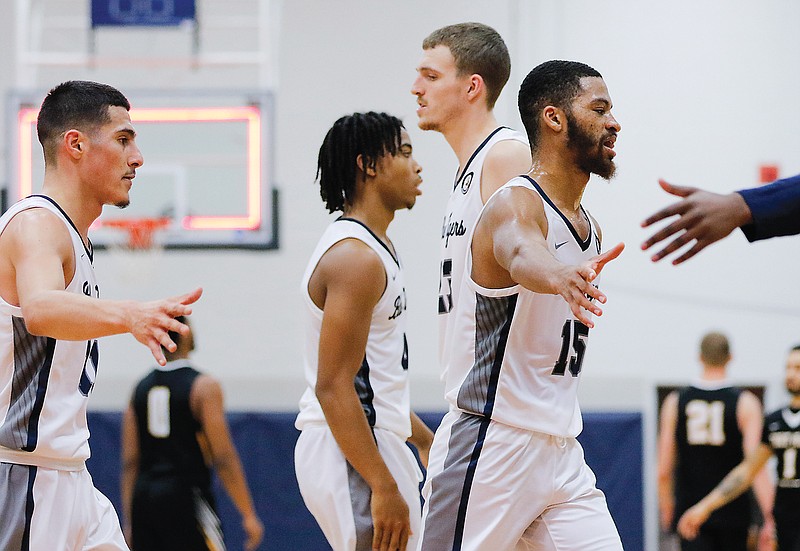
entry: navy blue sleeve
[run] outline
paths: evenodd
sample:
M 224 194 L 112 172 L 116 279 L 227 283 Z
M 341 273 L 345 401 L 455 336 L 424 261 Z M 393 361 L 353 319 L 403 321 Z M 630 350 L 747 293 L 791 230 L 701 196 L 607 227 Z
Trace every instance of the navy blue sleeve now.
M 744 199 L 751 211 L 753 220 L 751 224 L 741 227 L 742 231 L 750 242 L 780 236 L 800 234 L 800 174 L 760 187 L 737 191 Z

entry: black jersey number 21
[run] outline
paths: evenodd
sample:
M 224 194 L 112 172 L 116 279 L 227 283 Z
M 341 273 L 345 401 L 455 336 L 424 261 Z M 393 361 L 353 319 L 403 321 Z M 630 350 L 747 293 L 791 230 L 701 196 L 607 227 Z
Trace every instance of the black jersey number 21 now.
M 577 377 L 581 371 L 589 330 L 588 326 L 577 320 L 573 319 L 568 319 L 565 323 L 562 329 L 562 345 L 558 361 L 556 363 L 551 374 L 556 375 L 564 376 L 568 367 L 570 372 L 573 377 Z

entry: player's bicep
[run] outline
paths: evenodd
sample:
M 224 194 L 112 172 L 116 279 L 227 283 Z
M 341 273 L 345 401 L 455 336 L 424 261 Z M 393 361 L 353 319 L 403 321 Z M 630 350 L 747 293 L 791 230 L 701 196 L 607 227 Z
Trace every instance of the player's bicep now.
M 526 258 L 532 254 L 546 250 L 547 223 L 541 198 L 533 192 L 520 187 L 512 187 L 501 191 L 490 203 L 484 212 L 485 226 L 491 236 L 493 254 L 499 265 L 510 272 L 515 262 Z
M 737 421 L 743 437 L 743 447 L 746 454 L 756 449 L 761 441 L 761 434 L 763 427 L 763 417 L 761 403 L 755 395 L 745 390 L 742 394 L 737 405 Z
M 386 285 L 386 277 L 382 262 L 375 252 L 356 245 L 348 250 L 340 250 L 329 258 L 323 257 L 320 264 L 326 275 L 326 296 L 320 333 L 317 387 L 323 387 L 340 381 L 351 385 L 364 357 L 374 308 L 382 295 Z
M 62 222 L 52 213 L 43 209 L 31 209 L 18 214 L 12 219 L 3 235 L 3 239 L 9 239 L 8 248 L 9 258 L 14 270 L 18 303 L 23 308 L 42 291 L 65 290 L 67 283 L 64 267 L 72 266 L 70 273 L 74 271 L 74 256 L 68 231 Z

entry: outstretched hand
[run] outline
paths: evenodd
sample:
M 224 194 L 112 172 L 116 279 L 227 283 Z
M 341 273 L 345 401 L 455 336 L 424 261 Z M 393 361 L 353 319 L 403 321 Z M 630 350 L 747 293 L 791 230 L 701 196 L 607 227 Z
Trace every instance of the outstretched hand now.
M 140 342 L 149 348 L 159 365 L 166 365 L 166 360 L 161 346 L 172 352 L 178 347 L 169 336 L 168 332 L 177 332 L 183 335 L 188 334 L 189 327 L 174 318 L 181 316 L 189 316 L 192 311 L 191 305 L 197 301 L 202 294 L 202 288 L 197 288 L 191 292 L 183 295 L 145 303 L 135 303 L 130 310 L 129 319 L 129 332 Z
M 568 272 L 562 283 L 558 292 L 567 302 L 576 318 L 591 329 L 595 325 L 587 311 L 597 316 L 602 316 L 602 309 L 595 304 L 593 300 L 603 304 L 607 301 L 607 297 L 592 283 L 604 268 L 606 264 L 619 256 L 625 247 L 624 243 L 619 243 L 604 253 L 591 258 L 579 266 L 566 266 Z
M 672 261 L 676 265 L 689 259 L 709 245 L 725 237 L 738 227 L 747 224 L 751 219 L 751 213 L 742 196 L 737 193 L 723 195 L 702 190 L 697 188 L 673 185 L 663 180 L 659 180 L 659 185 L 668 193 L 683 199 L 660 210 L 641 223 L 642 227 L 647 227 L 654 223 L 676 215 L 680 216 L 648 238 L 641 246 L 642 251 L 677 234 L 671 242 L 651 257 L 652 261 L 656 262 L 694 240 L 694 245 Z

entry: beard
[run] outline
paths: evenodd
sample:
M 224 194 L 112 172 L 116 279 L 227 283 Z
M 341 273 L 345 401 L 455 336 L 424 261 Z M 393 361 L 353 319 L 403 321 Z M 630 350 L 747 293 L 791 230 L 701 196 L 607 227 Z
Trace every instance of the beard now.
M 568 137 L 567 146 L 575 154 L 579 168 L 588 173 L 597 175 L 606 180 L 610 180 L 615 174 L 616 166 L 612 159 L 605 152 L 603 142 L 609 136 L 605 135 L 599 141 L 594 137 L 568 114 Z

